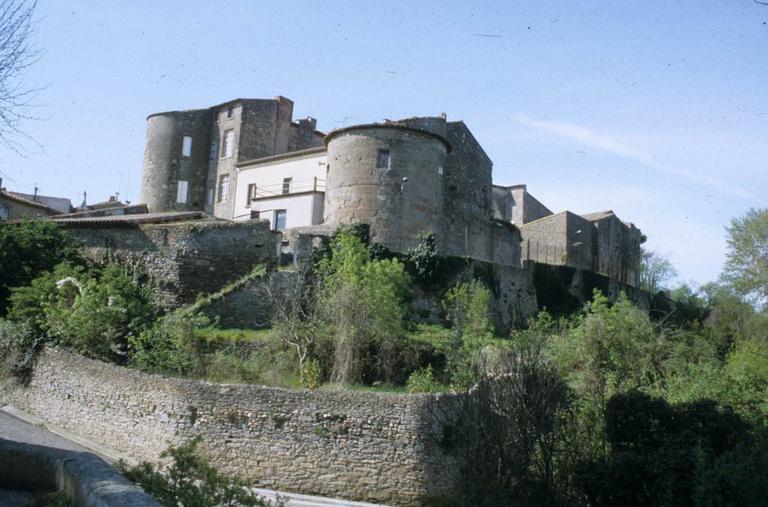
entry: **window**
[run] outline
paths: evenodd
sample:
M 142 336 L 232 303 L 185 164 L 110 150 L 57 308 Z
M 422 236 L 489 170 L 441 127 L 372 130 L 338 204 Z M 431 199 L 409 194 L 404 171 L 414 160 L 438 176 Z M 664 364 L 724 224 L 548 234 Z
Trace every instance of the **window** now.
M 177 203 L 182 203 L 182 204 L 187 202 L 188 194 L 188 181 L 178 180 L 177 195 Z
M 257 197 L 257 185 L 255 184 L 249 184 L 248 187 L 248 202 L 255 200 Z
M 207 203 L 208 205 L 212 205 L 214 201 L 214 189 L 210 188 L 209 188 L 207 192 Z
M 227 111 L 227 118 L 231 118 L 233 117 L 234 107 L 232 106 L 230 106 Z
M 284 178 L 283 181 L 282 190 L 282 194 L 288 194 L 290 193 L 291 189 L 292 178 Z
M 211 143 L 210 152 L 210 160 L 213 160 L 212 161 L 217 159 L 218 151 L 218 143 L 214 142 Z
M 182 152 L 182 156 L 185 157 L 191 157 L 192 145 L 192 137 L 190 136 L 184 136 L 183 139 Z
M 390 169 L 390 151 L 381 149 L 377 153 L 377 159 L 376 168 L 381 169 Z
M 256 220 L 260 219 L 260 211 L 256 210 L 252 210 L 250 213 L 250 219 L 252 220 Z
M 217 198 L 217 202 L 222 202 L 227 201 L 228 197 L 229 175 L 220 175 L 219 182 Z
M 285 229 L 286 225 L 287 215 L 287 210 L 275 210 L 274 221 L 274 230 L 280 230 Z
M 224 139 L 222 149 L 222 158 L 228 158 L 232 157 L 233 153 L 234 139 L 234 129 L 229 129 L 224 132 Z

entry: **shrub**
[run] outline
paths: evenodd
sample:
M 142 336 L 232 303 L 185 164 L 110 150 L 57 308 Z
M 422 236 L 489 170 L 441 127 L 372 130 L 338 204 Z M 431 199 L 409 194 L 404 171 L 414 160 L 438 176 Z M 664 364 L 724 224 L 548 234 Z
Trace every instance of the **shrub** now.
M 200 437 L 178 447 L 172 447 L 161 453 L 161 459 L 170 458 L 171 462 L 166 470 L 147 462 L 129 468 L 121 462 L 122 471 L 127 478 L 136 483 L 166 507 L 202 507 L 215 506 L 236 507 L 261 506 L 266 507 L 274 504 L 246 489 L 244 484 L 237 479 L 224 476 L 211 466 L 199 448 Z
M 29 324 L 23 323 L 18 323 L 7 320 L 0 319 L 0 374 L 4 377 L 13 376 L 23 381 L 27 380 L 33 366 L 35 355 L 44 342 Z
M 490 310 L 491 292 L 480 280 L 474 280 L 469 283 L 458 284 L 447 291 L 443 304 L 446 314 L 452 326 L 451 343 L 447 352 L 448 368 L 451 383 L 459 390 L 467 389 L 474 384 L 478 376 L 476 365 L 482 348 L 490 343 L 493 338 L 493 325 L 490 318 Z
M 426 367 L 418 370 L 410 375 L 406 384 L 406 388 L 409 393 L 434 392 L 439 391 L 442 386 L 435 380 L 433 370 L 431 364 Z
M 319 361 L 316 359 L 310 359 L 304 363 L 301 378 L 302 386 L 309 389 L 317 389 L 320 385 L 322 373 Z
M 78 253 L 78 243 L 67 232 L 54 222 L 46 220 L 25 220 L 18 223 L 0 223 L 0 316 L 6 315 L 8 305 L 8 298 L 13 287 L 25 286 L 44 272 L 53 270 L 56 265 L 65 261 L 79 263 L 83 262 Z
M 154 325 L 137 336 L 131 336 L 128 341 L 132 354 L 131 360 L 134 365 L 146 371 L 153 372 L 186 375 L 194 374 L 202 375 L 204 367 L 201 355 L 201 339 L 198 335 L 199 330 L 209 326 L 209 320 L 204 316 L 180 310 L 169 314 L 158 320 Z

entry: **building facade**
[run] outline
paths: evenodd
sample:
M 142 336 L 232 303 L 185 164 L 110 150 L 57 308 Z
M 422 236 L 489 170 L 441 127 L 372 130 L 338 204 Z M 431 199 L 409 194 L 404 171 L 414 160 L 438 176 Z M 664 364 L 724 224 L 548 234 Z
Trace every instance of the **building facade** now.
M 295 230 L 321 226 L 324 231 L 339 225 L 362 222 L 370 223 L 372 239 L 397 252 L 407 252 L 421 232 L 433 232 L 437 238 L 439 254 L 466 257 L 510 267 L 520 267 L 524 260 L 594 271 L 636 286 L 640 254 L 641 231 L 608 212 L 580 216 L 567 211 L 555 214 L 527 191 L 526 185 L 502 186 L 492 184 L 492 162 L 463 121 L 448 121 L 445 115 L 349 126 L 324 134 L 316 130 L 314 118 L 292 121 L 293 102 L 281 96 L 271 99 L 239 99 L 206 109 L 149 115 L 141 195 L 150 212 L 201 210 L 218 218 L 237 221 L 268 220 L 273 230 Z M 297 235 L 285 233 L 284 245 Z

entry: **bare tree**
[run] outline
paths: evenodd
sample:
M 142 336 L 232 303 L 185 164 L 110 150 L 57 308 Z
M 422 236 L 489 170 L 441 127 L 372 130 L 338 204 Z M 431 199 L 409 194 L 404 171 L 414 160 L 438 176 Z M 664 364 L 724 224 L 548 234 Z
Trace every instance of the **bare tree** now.
M 274 271 L 264 281 L 264 289 L 273 306 L 273 325 L 275 330 L 284 342 L 296 349 L 300 379 L 304 384 L 304 366 L 316 341 L 318 333 L 318 319 L 316 313 L 315 295 L 316 289 L 315 284 L 310 274 L 306 271 L 294 272 L 284 272 Z
M 30 152 L 22 139 L 40 146 L 33 138 L 21 130 L 22 122 L 39 118 L 30 113 L 34 107 L 32 100 L 42 88 L 29 87 L 24 81 L 26 71 L 40 59 L 41 51 L 32 45 L 32 36 L 34 32 L 33 15 L 37 5 L 36 1 L 28 2 L 24 0 L 0 0 L 0 142 L 20 155 Z

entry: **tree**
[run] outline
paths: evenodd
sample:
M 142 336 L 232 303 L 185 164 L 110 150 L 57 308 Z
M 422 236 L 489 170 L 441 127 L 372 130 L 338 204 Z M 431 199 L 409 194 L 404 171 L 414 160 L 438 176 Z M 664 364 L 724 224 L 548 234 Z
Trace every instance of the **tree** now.
M 78 243 L 63 229 L 54 222 L 39 220 L 28 220 L 18 223 L 0 223 L 0 317 L 6 313 L 8 298 L 13 287 L 25 286 L 44 272 L 53 270 L 56 265 L 64 261 L 81 263 L 77 247 Z
M 653 294 L 661 290 L 666 289 L 666 284 L 672 280 L 677 276 L 677 271 L 669 260 L 655 252 L 643 250 L 641 258 L 640 273 L 640 287 L 645 290 Z
M 36 1 L 28 2 L 24 0 L 0 0 L 0 142 L 20 155 L 28 151 L 27 146 L 18 139 L 22 138 L 34 142 L 30 136 L 21 130 L 21 124 L 25 121 L 37 118 L 30 113 L 33 106 L 31 100 L 41 88 L 31 88 L 23 82 L 25 72 L 39 59 L 41 52 L 32 45 L 31 39 L 34 31 L 33 18 L 37 3 Z
M 726 262 L 723 274 L 724 281 L 728 284 L 738 293 L 760 304 L 765 304 L 768 300 L 768 208 L 756 209 L 752 208 L 742 217 L 734 218 L 726 229 L 728 234 L 727 243 L 728 248 Z
M 397 342 L 405 334 L 404 321 L 406 314 L 405 302 L 410 288 L 411 280 L 402 263 L 396 259 L 371 260 L 370 251 L 358 237 L 343 231 L 333 239 L 330 246 L 331 256 L 323 259 L 319 264 L 319 272 L 323 284 L 318 297 L 319 308 L 327 331 L 334 341 L 334 353 L 332 379 L 335 383 L 352 384 L 362 382 L 364 373 L 378 370 L 385 381 L 391 382 L 394 374 L 393 364 L 399 349 Z
M 311 379 L 306 378 L 305 364 L 309 357 L 318 335 L 320 326 L 318 315 L 318 305 L 315 301 L 318 291 L 317 284 L 309 271 L 303 270 L 293 275 L 276 271 L 271 273 L 264 281 L 265 291 L 272 303 L 273 311 L 272 320 L 274 330 L 284 343 L 292 347 L 296 350 L 299 374 L 302 385 L 307 385 Z

